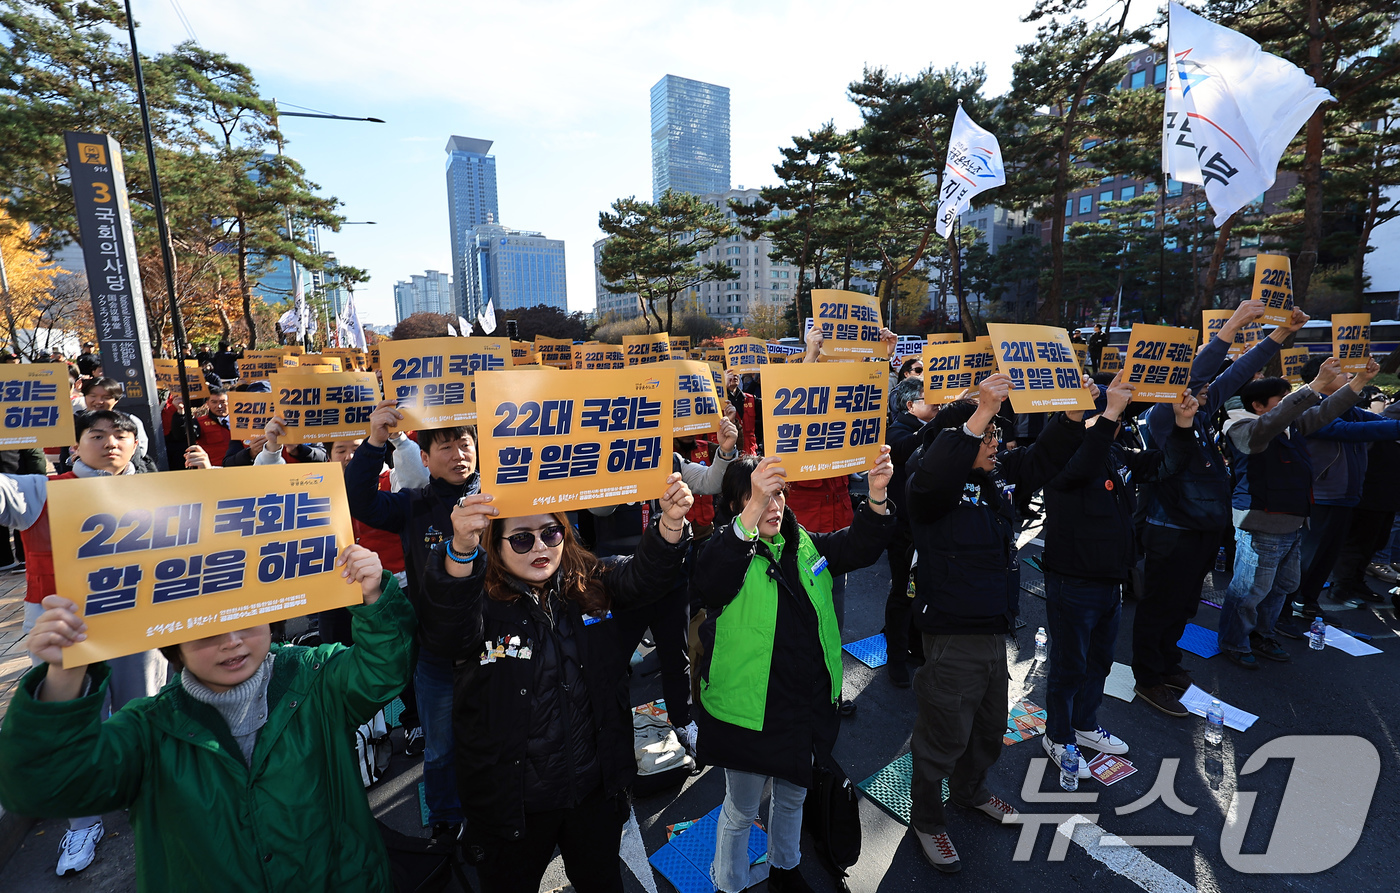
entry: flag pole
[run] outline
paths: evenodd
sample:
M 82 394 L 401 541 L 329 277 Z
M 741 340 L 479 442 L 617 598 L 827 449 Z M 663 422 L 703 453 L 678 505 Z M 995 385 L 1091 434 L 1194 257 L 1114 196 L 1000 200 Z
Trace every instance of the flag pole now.
M 184 359 L 187 343 L 181 313 L 177 302 L 174 275 L 175 261 L 159 181 L 148 105 L 130 0 L 124 0 L 124 4 L 144 139 L 150 173 L 153 205 L 157 220 L 163 268 L 176 353 L 176 368 L 181 393 L 187 446 L 195 446 L 196 436 L 190 403 L 189 384 Z

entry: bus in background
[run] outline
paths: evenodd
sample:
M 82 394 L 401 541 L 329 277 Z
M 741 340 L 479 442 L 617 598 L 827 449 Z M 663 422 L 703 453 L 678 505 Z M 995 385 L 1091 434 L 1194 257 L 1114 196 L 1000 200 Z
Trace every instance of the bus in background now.
M 1307 347 L 1311 354 L 1329 356 L 1332 352 L 1332 327 L 1330 319 L 1317 319 L 1308 321 L 1295 337 L 1295 347 Z M 1400 321 L 1392 320 L 1377 320 L 1372 322 L 1370 350 L 1371 355 L 1381 362 L 1400 345 Z

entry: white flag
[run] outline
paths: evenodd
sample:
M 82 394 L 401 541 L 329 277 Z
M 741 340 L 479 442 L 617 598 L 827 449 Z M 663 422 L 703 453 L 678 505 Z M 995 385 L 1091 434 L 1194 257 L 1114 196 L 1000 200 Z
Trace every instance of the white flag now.
M 458 331 L 453 327 L 451 323 L 447 324 L 448 333 L 450 337 L 458 337 Z
M 297 331 L 299 326 L 299 318 L 295 309 L 290 309 L 283 314 L 279 319 L 278 326 L 281 332 L 285 334 L 291 334 Z
M 1218 227 L 1239 209 L 1256 200 L 1275 182 L 1279 160 L 1294 136 L 1321 103 L 1334 98 L 1300 68 L 1260 49 L 1259 44 L 1242 34 L 1212 23 L 1174 2 L 1169 5 L 1167 72 L 1162 154 L 1163 172 L 1181 182 L 1203 186 Z
M 485 334 L 490 335 L 495 331 L 497 325 L 496 320 L 496 315 L 494 307 L 494 300 L 492 297 L 483 309 L 478 319 L 478 323 Z
M 295 262 L 289 259 L 289 264 L 293 279 L 293 309 L 297 315 L 297 336 L 299 341 L 305 339 L 310 320 L 301 277 Z
M 994 135 L 972 122 L 959 104 L 952 128 L 940 195 L 936 230 L 939 235 L 946 238 L 956 218 L 969 207 L 972 199 L 985 190 L 1005 184 L 1006 180 L 999 143 Z
M 345 346 L 361 350 L 366 349 L 366 341 L 362 325 L 359 319 L 352 292 L 350 292 L 341 314 L 340 327 L 344 336 Z

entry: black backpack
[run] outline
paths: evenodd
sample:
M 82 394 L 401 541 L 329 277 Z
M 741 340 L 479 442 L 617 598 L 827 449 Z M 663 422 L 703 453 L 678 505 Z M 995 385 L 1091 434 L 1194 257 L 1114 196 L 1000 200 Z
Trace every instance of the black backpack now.
M 858 861 L 861 849 L 861 828 L 856 788 L 835 760 L 829 756 L 818 756 L 813 769 L 813 781 L 804 803 L 803 826 L 817 844 L 816 854 L 825 867 L 833 874 L 842 890 L 850 893 L 846 881 L 849 868 Z
M 464 874 L 456 840 L 442 841 L 404 835 L 376 820 L 389 857 L 393 893 L 436 893 L 445 889 L 454 875 L 463 893 L 472 893 L 473 888 Z

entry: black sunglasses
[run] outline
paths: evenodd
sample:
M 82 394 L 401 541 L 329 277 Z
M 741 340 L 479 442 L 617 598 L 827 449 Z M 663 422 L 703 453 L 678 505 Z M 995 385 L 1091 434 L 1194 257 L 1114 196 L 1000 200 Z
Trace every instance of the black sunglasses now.
M 524 531 L 513 534 L 504 538 L 510 545 L 514 552 L 521 554 L 526 554 L 534 548 L 536 537 L 548 548 L 559 546 L 565 536 L 565 528 L 561 525 L 556 524 L 545 527 L 537 533 L 532 531 Z

